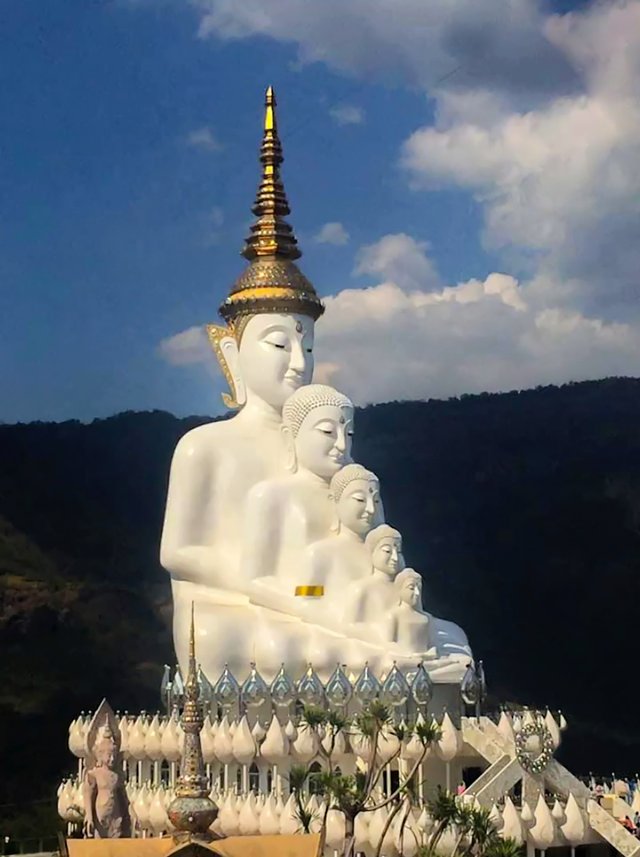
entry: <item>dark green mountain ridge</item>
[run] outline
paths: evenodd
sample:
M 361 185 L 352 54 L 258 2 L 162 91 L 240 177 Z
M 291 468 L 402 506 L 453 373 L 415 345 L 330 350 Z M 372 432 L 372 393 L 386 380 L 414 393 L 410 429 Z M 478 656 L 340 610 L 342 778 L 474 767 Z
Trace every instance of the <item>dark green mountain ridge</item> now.
M 493 698 L 563 709 L 571 724 L 560 755 L 575 771 L 633 772 L 640 767 L 639 695 L 636 689 L 640 554 L 640 379 L 612 379 L 505 394 L 469 396 L 443 401 L 389 403 L 361 409 L 357 414 L 355 457 L 380 475 L 388 520 L 403 532 L 407 562 L 423 574 L 426 608 L 466 628 L 477 656 L 484 657 Z M 105 694 L 117 709 L 157 709 L 161 663 L 173 661 L 170 633 L 171 606 L 168 579 L 158 562 L 158 547 L 170 458 L 178 437 L 207 417 L 178 418 L 159 412 L 122 414 L 87 424 L 77 422 L 0 425 L 0 754 L 6 774 L 0 779 L 0 806 L 52 796 L 59 777 L 74 766 L 66 745 L 68 723 L 80 710 L 92 709 Z M 0 818 L 20 813 L 16 807 L 0 811 Z

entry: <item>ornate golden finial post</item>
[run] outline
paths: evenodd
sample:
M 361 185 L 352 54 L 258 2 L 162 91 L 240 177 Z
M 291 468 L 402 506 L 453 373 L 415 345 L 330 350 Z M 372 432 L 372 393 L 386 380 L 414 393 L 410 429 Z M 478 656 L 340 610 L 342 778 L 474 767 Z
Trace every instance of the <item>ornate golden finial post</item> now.
M 243 321 L 255 313 L 274 312 L 302 313 L 316 320 L 324 310 L 313 286 L 293 262 L 301 256 L 293 229 L 286 219 L 290 209 L 280 174 L 280 167 L 283 161 L 282 146 L 278 133 L 275 92 L 271 86 L 266 91 L 262 142 L 260 150 L 261 178 L 252 211 L 256 217 L 241 253 L 250 263 L 237 280 L 218 311 L 230 327 L 228 331 L 211 325 L 209 331 L 214 347 L 220 337 L 231 332 L 239 339 L 243 328 Z
M 291 212 L 280 175 L 280 166 L 283 161 L 282 148 L 278 133 L 276 113 L 276 100 L 273 88 L 268 86 L 265 97 L 265 113 L 260 160 L 262 164 L 262 176 L 252 211 L 257 218 L 246 241 L 242 254 L 246 259 L 251 260 L 261 257 L 266 257 L 295 260 L 301 255 L 292 227 L 283 219 Z
M 203 719 L 200 705 L 195 652 L 195 635 L 194 606 L 192 602 L 192 610 L 189 647 L 189 662 L 187 679 L 185 685 L 185 701 L 181 721 L 184 737 L 184 744 L 176 795 L 168 810 L 169 819 L 177 831 L 177 838 L 188 838 L 195 834 L 204 839 L 212 839 L 209 828 L 217 816 L 218 809 L 214 802 L 210 799 L 202 752 L 200 734 L 203 724 Z

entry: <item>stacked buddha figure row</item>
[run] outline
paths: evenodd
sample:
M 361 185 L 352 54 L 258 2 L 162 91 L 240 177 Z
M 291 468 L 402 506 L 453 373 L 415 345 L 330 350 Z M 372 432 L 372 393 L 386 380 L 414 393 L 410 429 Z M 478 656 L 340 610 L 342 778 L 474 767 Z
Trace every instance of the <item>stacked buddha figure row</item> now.
M 171 576 L 174 643 L 179 662 L 185 669 L 191 604 L 196 605 L 199 658 L 207 677 L 219 675 L 225 662 L 237 674 L 251 658 L 269 683 L 283 661 L 294 676 L 311 661 L 321 679 L 327 682 L 337 660 L 357 676 L 366 663 L 379 674 L 389 672 L 394 661 L 402 671 L 410 671 L 420 659 L 436 682 L 459 684 L 471 654 L 467 637 L 459 626 L 435 617 L 422 606 L 423 576 L 405 565 L 401 532 L 387 523 L 378 476 L 354 460 L 352 447 L 357 429 L 354 404 L 346 394 L 326 384 L 312 383 L 315 324 L 324 312 L 314 288 L 295 263 L 301 254 L 287 217 L 289 208 L 280 176 L 282 149 L 278 135 L 273 91 L 267 91 L 261 158 L 263 173 L 253 210 L 256 217 L 242 253 L 249 262 L 218 310 L 225 324 L 207 326 L 211 342 L 230 389 L 224 401 L 239 412 L 231 418 L 199 426 L 180 439 L 172 461 L 161 547 L 161 563 Z

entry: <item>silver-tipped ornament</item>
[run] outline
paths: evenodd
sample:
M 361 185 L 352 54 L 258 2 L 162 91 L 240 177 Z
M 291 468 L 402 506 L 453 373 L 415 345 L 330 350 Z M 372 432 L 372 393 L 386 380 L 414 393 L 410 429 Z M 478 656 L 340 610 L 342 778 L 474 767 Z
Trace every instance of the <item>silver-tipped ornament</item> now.
M 411 695 L 416 704 L 420 709 L 424 709 L 428 706 L 432 699 L 434 690 L 433 682 L 423 663 L 420 662 L 411 683 Z
M 363 670 L 354 685 L 354 695 L 364 708 L 367 706 L 379 696 L 381 688 L 380 682 L 371 671 L 367 661 Z
M 309 664 L 305 673 L 300 679 L 297 684 L 297 697 L 300 702 L 308 706 L 321 706 L 324 701 L 324 688 L 317 674 L 313 668 L 312 664 Z
M 240 690 L 242 703 L 247 707 L 256 708 L 262 705 L 269 697 L 269 689 L 265 681 L 257 670 L 255 663 L 252 662 L 249 676 L 247 677 Z
M 397 707 L 406 704 L 411 692 L 410 688 L 401 670 L 399 670 L 395 662 L 393 666 L 382 685 L 381 692 L 381 698 L 384 703 L 393 707 Z
M 226 664 L 225 665 L 223 671 L 213 687 L 213 693 L 215 701 L 220 705 L 223 711 L 227 711 L 237 704 L 240 696 L 240 686 Z
M 327 700 L 331 706 L 338 708 L 347 706 L 353 694 L 353 688 L 341 665 L 338 663 L 325 688 L 325 692 Z
M 286 672 L 284 664 L 282 664 L 280 669 L 270 686 L 270 694 L 273 705 L 277 708 L 288 708 L 290 704 L 294 702 L 296 698 L 296 689 L 293 682 Z

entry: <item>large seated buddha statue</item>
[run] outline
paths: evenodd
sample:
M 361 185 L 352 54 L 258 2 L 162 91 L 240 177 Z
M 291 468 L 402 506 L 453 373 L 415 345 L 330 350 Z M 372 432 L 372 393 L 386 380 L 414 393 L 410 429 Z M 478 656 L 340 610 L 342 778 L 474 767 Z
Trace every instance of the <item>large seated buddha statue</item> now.
M 161 563 L 171 575 L 174 616 L 174 643 L 180 663 L 186 663 L 191 601 L 198 607 L 198 649 L 206 664 L 206 653 L 223 639 L 214 627 L 229 617 L 231 624 L 248 601 L 247 595 L 236 585 L 241 549 L 244 539 L 244 508 L 248 493 L 255 484 L 283 472 L 286 450 L 281 429 L 283 404 L 293 392 L 311 381 L 313 370 L 314 323 L 324 310 L 315 290 L 294 262 L 300 255 L 295 236 L 285 217 L 290 211 L 278 170 L 283 159 L 277 128 L 273 90 L 267 91 L 261 160 L 263 173 L 253 210 L 256 217 L 242 254 L 250 261 L 219 310 L 226 324 L 208 326 L 210 340 L 231 391 L 223 396 L 226 405 L 238 411 L 233 417 L 204 425 L 187 433 L 178 443 L 172 461 L 161 549 Z
M 219 309 L 225 325 L 208 325 L 209 339 L 231 390 L 223 398 L 236 414 L 189 431 L 178 443 L 172 460 L 160 560 L 172 579 L 174 645 L 179 662 L 186 670 L 192 602 L 197 610 L 197 646 L 202 669 L 213 683 L 226 665 L 240 678 L 246 675 L 251 660 L 269 681 L 284 661 L 290 674 L 299 676 L 310 660 L 323 680 L 334 670 L 336 660 L 358 673 L 366 660 L 379 671 L 390 668 L 392 659 L 409 668 L 426 657 L 430 671 L 452 681 L 460 679 L 471 654 L 465 634 L 458 626 L 424 613 L 415 576 L 398 574 L 404 567 L 400 533 L 386 525 L 377 477 L 350 458 L 355 408 L 346 395 L 326 385 L 312 384 L 314 325 L 324 309 L 313 287 L 294 262 L 301 255 L 291 227 L 285 219 L 290 211 L 280 176 L 282 152 L 277 130 L 274 94 L 268 89 L 261 154 L 262 176 L 253 211 L 256 216 L 242 254 L 250 262 Z

